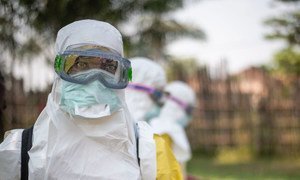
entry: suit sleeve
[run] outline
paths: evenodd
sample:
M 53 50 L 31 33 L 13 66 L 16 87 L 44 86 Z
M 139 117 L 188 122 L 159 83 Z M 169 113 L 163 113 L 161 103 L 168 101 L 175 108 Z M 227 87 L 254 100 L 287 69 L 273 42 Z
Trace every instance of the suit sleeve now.
M 0 177 L 6 180 L 19 180 L 20 178 L 21 158 L 21 139 L 23 130 L 21 129 L 15 129 L 17 130 L 13 130 L 6 132 L 4 141 L 0 144 Z

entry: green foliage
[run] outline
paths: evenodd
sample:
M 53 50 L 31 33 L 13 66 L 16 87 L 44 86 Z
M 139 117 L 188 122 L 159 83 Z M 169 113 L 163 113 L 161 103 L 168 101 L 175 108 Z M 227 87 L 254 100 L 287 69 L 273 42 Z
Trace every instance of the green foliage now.
M 252 179 L 254 180 L 259 179 L 300 179 L 300 170 L 299 172 L 300 164 L 300 158 L 286 159 L 255 159 L 251 161 L 239 162 L 240 163 L 228 164 L 221 163 L 216 162 L 214 158 L 209 158 L 206 156 L 194 154 L 192 160 L 188 162 L 187 169 L 188 173 L 196 176 L 202 179 L 208 179 L 212 180 L 227 179 L 233 180 Z
M 0 50 L 2 53 L 6 51 L 10 54 L 13 59 L 17 57 L 29 56 L 34 53 L 36 54 L 41 51 L 40 38 L 35 32 L 35 30 L 30 28 L 30 26 L 26 23 L 26 19 L 31 16 L 27 16 L 30 10 L 25 8 L 20 5 L 18 1 L 6 0 L 1 0 L 0 3 Z
M 269 39 L 280 39 L 286 41 L 290 46 L 299 45 L 300 45 L 300 38 L 299 40 L 300 34 L 300 25 L 299 27 L 300 21 L 300 0 L 274 0 L 279 2 L 288 3 L 293 3 L 293 4 L 296 8 L 296 10 L 288 12 L 288 13 L 280 15 L 281 16 L 271 18 L 265 21 L 265 24 L 273 29 L 273 32 L 265 36 Z
M 53 43 L 55 39 L 57 31 L 65 25 L 80 19 L 96 19 L 108 22 L 118 27 L 122 23 L 130 22 L 133 16 L 139 17 L 139 21 L 136 25 L 138 28 L 136 33 L 131 36 L 124 37 L 124 41 L 125 51 L 132 56 L 139 55 L 146 55 L 155 57 L 162 58 L 164 47 L 167 41 L 174 38 L 182 35 L 186 35 L 198 38 L 204 38 L 204 33 L 198 29 L 185 25 L 174 20 L 165 18 L 166 14 L 183 6 L 183 0 L 167 0 L 163 1 L 159 0 L 124 0 L 120 1 L 116 0 L 47 0 L 43 1 L 37 0 L 1 0 L 0 5 L 0 41 L 6 49 L 15 54 L 21 52 L 21 55 L 26 54 L 24 47 L 21 51 L 16 51 L 16 47 L 21 47 L 25 45 L 19 41 L 16 35 L 25 29 L 32 31 L 34 35 L 27 44 L 28 52 L 36 53 L 41 48 L 35 45 L 36 49 L 32 51 L 33 44 L 38 45 Z
M 281 39 L 287 42 L 290 46 L 296 45 L 300 45 L 300 25 L 299 27 L 300 21 L 300 11 L 294 11 L 296 12 L 291 12 L 285 15 L 280 16 L 282 17 L 277 17 L 269 19 L 270 20 L 265 21 L 265 24 L 273 28 L 273 32 L 265 36 L 269 39 Z
M 185 80 L 189 77 L 196 74 L 199 69 L 201 69 L 201 67 L 200 67 L 195 59 L 190 58 L 188 59 L 169 59 L 169 62 L 167 68 L 167 76 L 169 80 Z
M 70 23 L 76 20 L 88 18 L 93 19 L 103 20 L 108 22 L 116 26 L 130 18 L 132 14 L 142 13 L 145 14 L 150 13 L 150 16 L 158 15 L 164 13 L 180 8 L 183 4 L 183 0 L 168 0 L 164 1 L 156 0 L 146 0 L 142 1 L 138 0 L 125 0 L 121 1 L 113 0 L 62 0 L 58 1 L 54 0 L 47 0 L 43 2 L 36 0 L 20 0 L 21 5 L 26 9 L 31 10 L 27 12 L 31 18 L 27 18 L 27 22 L 35 28 L 40 32 L 46 32 L 50 33 L 51 37 L 55 37 L 58 30 L 65 25 Z
M 32 38 L 30 38 L 21 46 L 20 47 L 20 48 L 17 54 L 19 55 L 17 56 L 23 57 L 25 56 L 30 57 L 35 54 L 36 54 L 40 53 L 42 49 L 41 48 L 41 47 L 35 39 L 31 37 Z
M 175 39 L 180 36 L 184 36 L 191 37 L 202 40 L 205 39 L 205 33 L 198 28 L 188 25 L 180 23 L 173 19 L 168 18 L 164 18 L 163 15 L 156 15 L 154 16 L 147 16 L 140 19 L 141 26 L 139 26 L 140 29 L 137 34 L 135 34 L 130 37 L 129 38 L 132 45 L 132 51 L 131 53 L 136 55 L 143 56 L 149 56 L 155 60 L 159 60 L 165 56 L 163 53 L 163 49 L 167 43 Z
M 271 18 L 266 21 L 265 20 L 265 24 L 272 28 L 273 32 L 267 35 L 266 38 L 271 40 L 276 39 L 284 40 L 289 46 L 281 50 L 274 55 L 275 70 L 286 74 L 300 76 L 300 53 L 298 50 L 300 46 L 300 7 L 300 0 L 276 0 L 285 3 L 294 3 L 296 10 L 287 13 L 280 16 Z
M 254 157 L 254 152 L 248 147 L 239 147 L 231 148 L 227 147 L 229 148 L 223 148 L 219 149 L 216 157 L 215 158 L 215 162 L 219 163 L 220 164 L 231 164 L 244 163 L 252 161 Z
M 288 74 L 300 76 L 300 52 L 295 50 L 295 49 L 290 48 L 286 48 L 276 53 L 274 58 L 275 62 L 275 69 L 286 74 Z
M 147 12 L 158 14 L 165 13 L 176 9 L 183 6 L 183 1 L 181 0 L 163 0 L 165 1 L 159 0 L 147 0 L 142 2 L 144 2 L 145 3 L 141 3 L 141 1 L 137 1 L 134 3 L 141 4 L 142 8 L 141 9 L 142 11 Z
M 58 1 L 54 0 L 47 0 L 43 2 L 36 0 L 20 0 L 21 5 L 26 9 L 30 9 L 29 13 L 29 17 L 33 18 L 27 18 L 27 22 L 36 29 L 40 32 L 47 32 L 51 38 L 55 38 L 55 36 L 58 30 L 65 25 L 77 20 L 86 18 L 104 20 L 111 23 L 115 25 L 120 22 L 126 19 L 130 13 L 134 10 L 135 6 L 135 1 L 133 0 L 116 1 L 106 0 L 62 0 Z
M 19 30 L 21 28 L 19 24 L 14 21 L 15 18 L 19 16 L 19 13 L 13 8 L 17 5 L 15 5 L 9 1 L 1 0 L 0 9 L 0 43 L 0 48 L 2 52 L 6 50 L 14 50 L 18 44 L 16 40 L 16 36 L 15 32 Z

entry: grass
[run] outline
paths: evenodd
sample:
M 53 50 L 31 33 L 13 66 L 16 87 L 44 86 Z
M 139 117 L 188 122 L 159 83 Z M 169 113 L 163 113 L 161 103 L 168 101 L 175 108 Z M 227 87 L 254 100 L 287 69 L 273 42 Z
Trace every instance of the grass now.
M 202 155 L 196 154 L 193 158 L 188 164 L 187 168 L 189 173 L 198 177 L 205 180 L 207 179 L 211 180 L 216 179 L 237 179 L 241 180 L 248 179 L 255 179 L 253 180 L 262 179 L 271 179 L 269 180 L 278 179 L 300 179 L 300 158 L 281 159 L 255 159 L 249 160 L 249 159 L 244 162 L 238 161 L 232 162 L 228 162 L 220 161 L 218 157 L 205 157 Z

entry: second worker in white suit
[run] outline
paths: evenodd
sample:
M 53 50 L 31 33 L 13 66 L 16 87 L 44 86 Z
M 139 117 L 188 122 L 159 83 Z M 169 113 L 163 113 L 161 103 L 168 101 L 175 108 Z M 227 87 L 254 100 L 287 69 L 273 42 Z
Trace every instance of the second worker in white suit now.
M 190 145 L 185 132 L 185 128 L 191 120 L 193 107 L 196 102 L 196 97 L 194 92 L 185 82 L 175 81 L 168 84 L 164 89 L 167 97 L 158 117 L 153 119 L 150 123 L 154 130 L 154 132 L 162 136 L 168 143 L 171 146 L 175 156 L 181 166 L 183 174 L 185 175 L 186 167 L 186 162 L 191 159 L 191 154 Z
M 134 75 L 131 83 L 130 82 L 125 90 L 126 97 L 126 101 L 129 110 L 135 121 L 144 121 L 149 122 L 153 118 L 159 115 L 161 103 L 162 94 L 162 90 L 166 84 L 166 77 L 164 69 L 157 63 L 147 58 L 143 57 L 136 57 L 131 59 L 132 70 Z

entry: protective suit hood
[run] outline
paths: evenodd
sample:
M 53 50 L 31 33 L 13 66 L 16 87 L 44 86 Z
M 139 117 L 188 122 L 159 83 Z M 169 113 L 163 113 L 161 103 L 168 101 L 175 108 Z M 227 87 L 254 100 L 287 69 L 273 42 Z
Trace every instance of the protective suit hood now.
M 196 96 L 193 90 L 187 84 L 180 81 L 173 81 L 173 82 L 168 84 L 164 89 L 164 91 L 169 93 L 173 96 L 190 105 L 194 105 L 196 100 Z
M 119 31 L 114 27 L 108 23 L 100 21 L 92 20 L 79 20 L 81 21 L 76 21 L 66 26 L 59 30 L 57 36 L 55 45 L 56 49 L 56 53 L 62 53 L 67 47 L 71 45 L 82 44 L 92 44 L 101 46 L 109 48 L 114 50 L 123 56 L 123 46 L 122 37 Z
M 149 59 L 141 57 L 130 58 L 132 67 L 133 74 L 133 78 L 132 83 L 137 84 L 144 86 L 160 89 L 162 89 L 166 83 L 166 76 L 164 71 L 162 67 L 156 63 Z M 125 92 L 126 94 L 126 101 L 129 110 L 131 114 L 136 121 L 144 120 L 146 113 L 155 105 L 153 101 L 147 93 L 138 91 L 132 89 L 126 88 Z
M 140 179 L 140 174 L 136 151 L 136 142 L 133 124 L 126 105 L 124 97 L 124 90 L 113 90 L 117 95 L 120 100 L 121 108 L 110 115 L 92 119 L 87 119 L 81 116 L 75 116 L 62 110 L 59 103 L 62 95 L 62 79 L 57 77 L 54 83 L 45 108 L 39 117 L 35 124 L 33 134 L 34 139 L 32 148 L 29 152 L 30 159 L 29 164 L 29 177 L 32 179 L 43 179 L 45 176 L 48 179 L 107 179 L 108 176 L 112 179 Z M 62 52 L 70 45 L 82 43 L 104 46 L 112 49 L 123 55 L 123 47 L 120 33 L 110 24 L 93 20 L 82 20 L 70 24 L 61 29 L 58 33 L 56 43 L 56 49 L 58 53 Z M 95 113 L 95 111 L 90 111 L 89 114 Z

